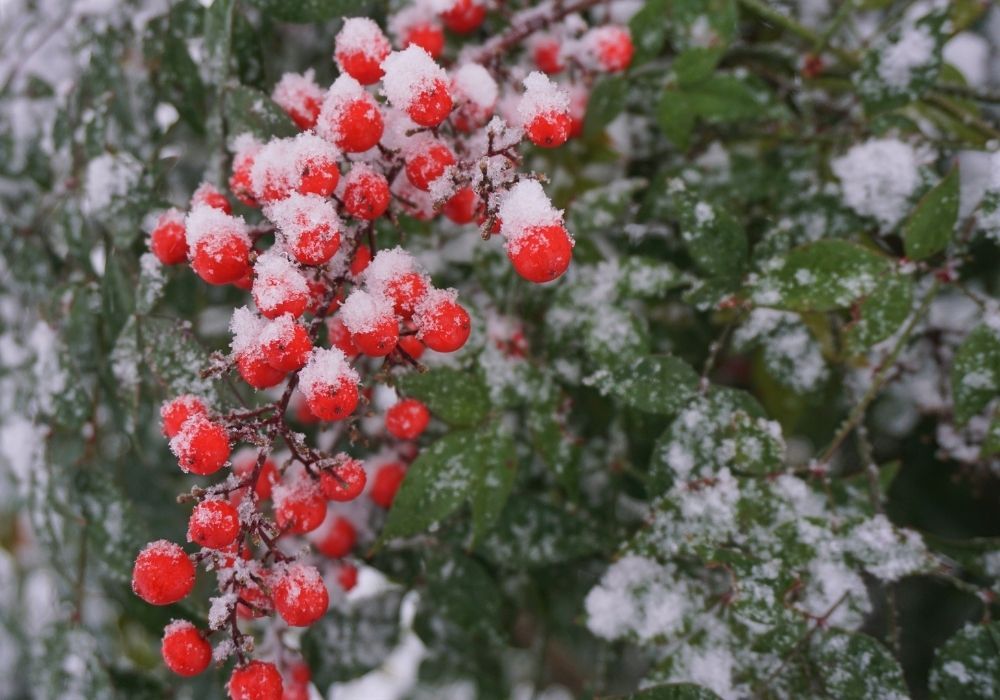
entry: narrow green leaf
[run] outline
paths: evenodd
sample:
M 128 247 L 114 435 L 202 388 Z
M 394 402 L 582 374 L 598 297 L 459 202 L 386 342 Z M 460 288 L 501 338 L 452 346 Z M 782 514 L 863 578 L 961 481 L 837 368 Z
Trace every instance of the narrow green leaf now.
M 611 75 L 603 78 L 595 85 L 587 104 L 587 109 L 584 122 L 584 135 L 588 138 L 592 138 L 598 134 L 624 110 L 628 89 L 628 82 L 621 76 Z
M 648 688 L 626 696 L 620 696 L 617 700 L 718 700 L 719 696 L 707 688 L 689 683 L 672 684 L 660 685 Z
M 134 310 L 135 300 L 133 295 L 135 286 L 127 272 L 124 268 L 120 254 L 113 249 L 107 255 L 101 286 L 101 295 L 102 313 L 109 342 L 113 342 Z
M 908 257 L 915 260 L 925 259 L 945 249 L 950 242 L 958 221 L 959 207 L 959 170 L 957 164 L 941 182 L 926 194 L 919 202 L 916 209 L 903 227 L 904 248 Z
M 403 394 L 423 401 L 434 416 L 451 425 L 460 426 L 471 426 L 480 424 L 490 410 L 489 391 L 479 374 L 443 367 L 423 373 L 412 372 L 399 377 L 396 383 Z
M 361 0 L 250 0 L 250 4 L 254 5 L 273 18 L 283 21 L 299 23 L 308 23 L 325 22 L 343 16 L 349 17 L 366 15 L 368 3 Z
M 980 325 L 972 331 L 959 347 L 954 358 L 951 374 L 952 392 L 954 400 L 955 420 L 962 425 L 981 411 L 994 398 L 1000 395 L 1000 338 L 995 331 L 985 325 Z
M 225 93 L 225 111 L 229 133 L 236 135 L 248 132 L 264 140 L 276 137 L 290 137 L 298 133 L 297 127 L 287 114 L 263 92 L 246 86 L 238 86 Z
M 657 119 L 660 126 L 666 136 L 674 145 L 683 150 L 688 147 L 696 116 L 679 91 L 675 90 L 666 90 L 661 97 L 657 110 Z
M 694 47 L 683 52 L 675 59 L 672 67 L 680 85 L 685 88 L 694 86 L 705 81 L 711 76 L 723 54 L 723 49 Z

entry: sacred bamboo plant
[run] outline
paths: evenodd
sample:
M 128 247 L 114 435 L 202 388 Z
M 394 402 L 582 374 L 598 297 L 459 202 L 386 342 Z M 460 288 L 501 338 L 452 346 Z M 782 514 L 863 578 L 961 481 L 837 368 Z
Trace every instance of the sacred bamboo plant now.
M 304 699 L 309 698 L 994 698 L 1000 691 L 1000 529 L 1000 159 L 999 10 L 977 0 L 858 1 L 634 0 L 178 0 L 16 3 L 0 15 L 6 38 L 0 78 L 3 261 L 0 267 L 0 456 L 6 493 L 0 500 L 0 693 L 3 697 Z

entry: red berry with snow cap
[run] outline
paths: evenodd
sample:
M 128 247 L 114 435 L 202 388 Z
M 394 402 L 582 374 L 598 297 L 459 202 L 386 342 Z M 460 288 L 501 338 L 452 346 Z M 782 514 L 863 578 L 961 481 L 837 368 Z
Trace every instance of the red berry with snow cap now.
M 366 289 L 376 297 L 383 297 L 392 302 L 394 314 L 406 319 L 410 318 L 418 305 L 426 295 L 430 287 L 430 280 L 419 268 L 414 258 L 399 246 L 380 251 L 375 257 L 365 271 L 364 278 Z
M 236 539 L 239 533 L 240 525 L 239 516 L 235 507 L 227 501 L 217 499 L 200 501 L 194 508 L 188 522 L 187 538 L 190 542 L 213 549 L 220 549 L 231 545 Z
M 286 314 L 270 322 L 261 333 L 260 339 L 262 351 L 267 362 L 274 368 L 282 372 L 295 372 L 305 365 L 313 348 L 312 342 L 306 329 L 294 320 L 291 315 Z
M 318 551 L 328 557 L 336 559 L 346 556 L 350 553 L 356 543 L 357 532 L 350 520 L 341 516 L 335 516 L 327 527 L 319 532 L 315 540 L 315 545 Z
M 212 649 L 208 642 L 191 622 L 183 620 L 177 620 L 166 626 L 161 643 L 161 654 L 166 666 L 175 674 L 185 677 L 192 677 L 198 675 L 207 669 L 212 659 Z
M 318 348 L 313 351 L 299 376 L 299 388 L 312 414 L 321 420 L 331 421 L 345 419 L 353 413 L 359 400 L 358 385 L 358 375 L 348 362 L 344 353 L 336 348 Z
M 335 59 L 341 71 L 347 73 L 363 85 L 370 85 L 381 79 L 383 74 L 381 64 L 391 50 L 391 45 L 376 23 L 369 18 L 347 18 L 335 40 Z
M 399 336 L 399 326 L 395 315 L 392 301 L 381 295 L 372 294 L 356 288 L 345 301 L 340 311 L 340 315 L 351 336 L 352 341 L 357 348 L 365 354 L 376 357 L 388 355 L 394 348 Z
M 209 182 L 204 182 L 193 192 L 190 205 L 193 208 L 203 205 L 217 209 L 227 214 L 231 214 L 232 210 L 231 204 L 224 194 Z
M 367 151 L 378 143 L 383 134 L 384 124 L 378 105 L 372 96 L 353 78 L 348 75 L 341 75 L 333 84 L 326 95 L 316 127 L 318 133 L 344 151 L 351 153 L 357 153 Z
M 221 469 L 230 456 L 229 436 L 224 426 L 214 422 L 204 416 L 195 416 L 188 419 L 177 434 L 170 441 L 170 448 L 178 459 L 178 463 L 183 471 L 200 475 L 209 475 Z
M 294 264 L 282 253 L 272 249 L 259 257 L 254 266 L 254 278 L 251 293 L 258 309 L 265 318 L 274 319 L 287 314 L 297 318 L 303 314 L 308 307 L 311 299 L 309 287 L 305 278 Z
M 290 626 L 303 627 L 311 625 L 325 614 L 329 605 L 329 596 L 325 585 L 316 567 L 292 563 L 279 579 L 274 588 L 274 601 L 277 612 Z
M 269 142 L 256 154 L 250 176 L 253 194 L 258 201 L 264 204 L 273 204 L 294 194 L 313 194 L 323 197 L 330 196 L 340 178 L 337 163 L 340 153 L 333 144 L 311 132 L 304 132 L 293 138 L 275 139 Z
M 251 207 L 257 207 L 257 202 L 254 196 L 251 181 L 251 174 L 256 154 L 261 148 L 261 144 L 248 134 L 236 138 L 234 145 L 235 151 L 229 183 L 230 190 L 244 205 Z
M 175 265 L 187 261 L 188 251 L 184 221 L 184 214 L 176 209 L 171 209 L 160 215 L 155 226 L 150 234 L 149 245 L 150 249 L 160 262 L 165 265 Z
M 582 40 L 598 69 L 608 72 L 621 72 L 630 66 L 634 52 L 634 46 L 628 28 L 616 25 L 605 25 L 589 30 Z
M 486 6 L 479 0 L 453 0 L 449 8 L 441 14 L 442 19 L 448 29 L 456 33 L 465 34 L 475 31 L 484 21 L 486 14 Z
M 215 285 L 229 284 L 238 280 L 249 272 L 250 241 L 245 223 L 241 217 L 233 217 L 209 206 L 198 206 L 190 212 L 185 221 L 187 243 L 191 254 L 193 270 L 206 282 Z
M 369 494 L 372 501 L 377 505 L 385 509 L 390 508 L 405 476 L 405 468 L 400 464 L 395 462 L 384 465 L 377 471 Z
M 186 597 L 193 588 L 195 580 L 195 568 L 188 556 L 180 546 L 165 540 L 159 540 L 146 545 L 136 558 L 132 578 L 132 591 L 149 604 L 161 606 L 175 603 Z
M 320 487 L 325 497 L 330 500 L 340 502 L 347 502 L 355 499 L 363 492 L 367 479 L 367 475 L 361 461 L 350 459 L 341 465 L 322 472 L 320 479 Z
M 406 49 L 390 54 L 381 65 L 384 71 L 383 88 L 390 103 L 407 114 L 413 122 L 420 126 L 435 127 L 447 118 L 453 105 L 448 86 L 447 74 L 423 48 L 412 44 Z
M 327 319 L 327 333 L 328 341 L 331 347 L 341 350 L 347 358 L 351 358 L 360 354 L 360 351 L 354 344 L 350 334 L 340 317 L 335 317 Z
M 442 176 L 447 167 L 456 164 L 456 159 L 451 150 L 441 142 L 434 139 L 427 139 L 414 149 L 406 158 L 405 167 L 407 178 L 414 187 L 424 191 L 428 191 L 432 182 Z
M 269 219 L 274 222 L 289 253 L 301 264 L 311 266 L 318 266 L 326 263 L 338 252 L 341 240 L 340 232 L 341 224 L 336 208 L 330 200 L 318 195 L 304 195 L 296 193 L 268 207 L 266 212 Z
M 567 270 L 572 258 L 573 242 L 563 225 L 553 225 L 530 228 L 509 243 L 507 252 L 515 270 L 524 279 L 536 283 L 545 283 L 557 279 Z
M 463 65 L 453 74 L 451 84 L 452 93 L 457 106 L 452 115 L 452 122 L 459 131 L 470 132 L 486 124 L 493 113 L 499 96 L 499 89 L 497 83 L 487 69 L 480 64 L 471 62 Z
M 261 347 L 261 337 L 267 322 L 245 306 L 234 310 L 229 329 L 233 332 L 232 348 L 238 372 L 247 384 L 257 389 L 263 389 L 278 385 L 285 377 L 285 373 L 272 367 L 268 362 Z
M 418 400 L 410 398 L 399 401 L 387 410 L 385 418 L 386 429 L 392 435 L 400 439 L 413 440 L 419 437 L 425 431 L 430 419 L 430 413 L 426 405 Z
M 378 218 L 387 211 L 390 201 L 390 193 L 389 184 L 384 175 L 375 171 L 366 165 L 359 163 L 353 166 L 351 171 L 346 178 L 343 199 L 345 208 L 350 215 L 361 220 L 370 221 Z
M 285 379 L 286 373 L 272 367 L 261 351 L 237 356 L 236 362 L 237 370 L 243 380 L 250 386 L 259 390 L 270 388 L 279 384 Z
M 179 432 L 186 421 L 193 416 L 207 416 L 208 412 L 207 408 L 202 400 L 192 394 L 184 394 L 164 403 L 161 407 L 160 411 L 162 430 L 165 437 L 171 438 Z
M 275 487 L 272 494 L 275 506 L 275 520 L 281 531 L 296 534 L 301 534 L 313 531 L 321 525 L 326 515 L 326 502 L 318 488 L 310 477 L 302 477 L 288 485 L 280 485 Z
M 281 700 L 283 692 L 283 683 L 279 672 L 273 663 L 258 661 L 252 661 L 248 664 L 234 668 L 227 685 L 227 689 L 230 700 Z
M 291 73 L 285 73 L 276 85 L 272 93 L 272 98 L 289 116 L 300 129 L 306 130 L 314 127 L 318 118 L 323 97 L 323 91 L 314 79 L 314 72 L 311 68 L 303 74 Z
M 432 290 L 423 300 L 414 315 L 414 321 L 418 329 L 418 338 L 429 348 L 435 351 L 447 353 L 456 351 L 466 343 L 471 331 L 471 320 L 467 311 L 455 301 L 455 293 L 443 290 Z
M 526 89 L 517 106 L 518 114 L 522 121 L 526 133 L 530 141 L 539 147 L 554 148 L 564 144 L 569 137 L 572 124 L 569 95 L 541 72 L 534 71 L 523 81 Z

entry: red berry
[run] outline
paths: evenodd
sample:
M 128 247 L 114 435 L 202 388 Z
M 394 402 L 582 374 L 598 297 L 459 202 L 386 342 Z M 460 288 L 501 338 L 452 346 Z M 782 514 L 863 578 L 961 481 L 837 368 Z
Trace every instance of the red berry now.
M 295 244 L 289 251 L 297 261 L 304 265 L 311 266 L 317 266 L 325 264 L 338 252 L 340 244 L 340 232 L 325 223 L 315 227 L 301 231 Z
M 452 196 L 445 204 L 442 209 L 445 216 L 455 223 L 460 225 L 470 223 L 475 219 L 480 207 L 480 201 L 474 190 L 469 187 L 464 187 Z
M 310 410 L 317 419 L 328 421 L 344 420 L 354 412 L 358 404 L 359 396 L 357 383 L 346 377 L 342 377 L 336 385 L 323 385 L 315 387 L 306 397 L 306 402 Z
M 231 214 L 232 210 L 231 204 L 224 194 L 209 182 L 204 182 L 193 192 L 191 200 L 191 208 L 202 205 L 217 209 L 227 214 Z
M 349 214 L 356 218 L 368 221 L 376 219 L 386 211 L 390 202 L 390 196 L 389 183 L 383 175 L 365 166 L 355 165 L 346 179 L 343 197 L 344 206 Z
M 175 265 L 187 261 L 188 250 L 183 215 L 175 209 L 171 209 L 161 215 L 150 235 L 149 248 L 163 265 Z
M 395 313 L 405 319 L 410 318 L 418 305 L 427 294 L 429 287 L 427 277 L 419 272 L 411 271 L 402 274 L 388 281 L 384 286 L 383 291 L 385 295 L 393 304 Z
M 400 463 L 389 463 L 380 468 L 376 474 L 369 494 L 372 501 L 379 506 L 386 509 L 390 507 L 405 476 L 405 469 Z
M 451 150 L 441 142 L 433 140 L 428 140 L 423 143 L 407 157 L 405 167 L 407 178 L 412 185 L 423 191 L 429 191 L 430 183 L 442 176 L 446 168 L 456 163 L 455 157 Z
M 230 283 L 235 287 L 244 291 L 251 291 L 253 283 L 253 273 L 252 269 L 248 269 L 246 274 L 242 277 Z
M 227 687 L 230 700 L 280 700 L 283 692 L 283 684 L 280 674 L 274 664 L 260 661 L 251 661 L 249 664 L 235 668 L 230 677 Z
M 261 351 L 244 353 L 238 356 L 236 362 L 237 370 L 246 383 L 256 389 L 261 390 L 275 386 L 284 380 L 286 373 L 276 369 L 270 365 Z
M 245 205 L 251 207 L 257 207 L 257 202 L 253 194 L 251 174 L 254 163 L 256 151 L 260 147 L 255 147 L 237 155 L 234 159 L 232 172 L 229 181 L 229 187 L 232 193 Z
M 442 18 L 447 28 L 454 32 L 463 34 L 472 32 L 482 24 L 486 15 L 486 7 L 477 0 L 455 0 L 450 9 L 442 14 Z
M 200 398 L 190 394 L 185 394 L 166 402 L 161 406 L 160 413 L 163 433 L 165 437 L 171 438 L 179 432 L 184 424 L 190 417 L 198 415 L 207 416 L 207 408 Z
M 344 105 L 337 116 L 334 126 L 334 131 L 337 135 L 335 142 L 342 150 L 351 153 L 358 153 L 366 151 L 375 146 L 382 137 L 384 126 L 382 115 L 374 101 L 368 96 L 350 101 Z
M 572 118 L 567 112 L 547 112 L 535 116 L 528 124 L 526 128 L 526 134 L 533 144 L 545 148 L 554 148 L 562 145 L 568 140 L 572 127 Z
M 590 46 L 600 68 L 608 72 L 619 72 L 625 70 L 630 65 L 634 51 L 634 47 L 630 34 L 626 28 L 614 25 L 605 25 L 591 30 L 583 41 Z
M 508 256 L 518 274 L 526 280 L 537 283 L 549 282 L 561 276 L 567 269 L 571 261 L 573 244 L 565 228 L 557 223 L 552 225 L 531 228 L 508 244 Z
M 267 361 L 274 369 L 287 373 L 296 371 L 305 365 L 313 348 L 312 342 L 306 329 L 286 315 L 270 323 L 261 335 L 262 351 Z
M 237 614 L 244 619 L 254 619 L 262 617 L 269 614 L 273 611 L 273 600 L 263 592 L 256 583 L 251 583 L 240 588 L 239 593 L 239 598 L 246 602 L 237 603 Z
M 337 516 L 326 530 L 315 542 L 317 549 L 326 556 L 332 558 L 341 558 L 349 554 L 355 545 L 357 534 L 356 529 L 349 520 L 341 516 Z
M 255 276 L 251 290 L 254 302 L 263 317 L 272 320 L 288 315 L 293 318 L 299 318 L 308 307 L 311 299 L 307 282 L 297 268 L 285 256 L 268 251 L 258 259 L 254 268 Z
M 335 58 L 341 71 L 345 72 L 362 84 L 369 85 L 379 81 L 383 74 L 381 63 L 391 51 L 391 45 L 375 22 L 367 18 L 347 18 L 336 38 Z
M 352 564 L 346 563 L 340 567 L 337 576 L 338 583 L 344 591 L 349 591 L 353 589 L 357 583 L 358 575 L 358 569 Z
M 274 601 L 277 612 L 290 626 L 303 627 L 311 625 L 326 613 L 329 603 L 329 596 L 325 585 L 317 569 L 313 567 L 300 564 L 292 564 L 282 575 L 274 589 Z
M 235 542 L 240 530 L 239 514 L 234 506 L 225 500 L 202 500 L 195 506 L 189 519 L 187 535 L 188 540 L 201 546 L 213 549 L 221 549 Z
M 254 487 L 257 497 L 263 501 L 271 497 L 273 485 L 279 481 L 276 464 L 267 458 L 263 464 L 259 473 Z M 256 451 L 246 451 L 233 458 L 233 472 L 241 478 L 249 476 L 255 467 L 258 457 Z
M 165 629 L 161 644 L 161 653 L 167 667 L 173 672 L 184 677 L 196 676 L 206 670 L 212 659 L 212 651 L 211 646 L 192 623 L 184 620 L 178 620 L 169 624 Z
M 436 127 L 447 118 L 452 109 L 453 103 L 447 84 L 441 80 L 434 80 L 421 87 L 405 109 L 407 113 L 414 123 L 426 127 Z
M 340 175 L 337 163 L 324 158 L 317 157 L 306 159 L 302 166 L 301 178 L 298 187 L 298 192 L 305 195 L 314 194 L 324 197 L 329 197 L 335 190 L 339 181 Z
M 304 74 L 286 73 L 276 85 L 272 93 L 272 99 L 284 110 L 300 129 L 306 130 L 314 128 L 318 117 L 323 96 L 323 91 L 315 81 L 312 69 Z
M 561 46 L 559 42 L 555 37 L 549 36 L 545 36 L 536 41 L 533 48 L 533 59 L 537 67 L 544 72 L 548 74 L 555 74 L 561 72 L 564 68 L 560 55 Z
M 357 277 L 363 273 L 372 259 L 372 254 L 370 249 L 367 245 L 361 244 L 358 247 L 351 262 L 349 269 L 352 276 Z
M 351 339 L 353 343 L 362 353 L 374 357 L 380 357 L 390 354 L 395 347 L 399 337 L 399 328 L 397 320 L 393 317 L 385 317 L 370 324 L 370 329 L 351 333 Z
M 343 322 L 338 316 L 327 320 L 328 340 L 332 348 L 333 347 L 341 350 L 349 358 L 360 354 L 360 350 L 354 345 L 350 334 Z
M 414 317 L 418 328 L 418 338 L 429 348 L 438 352 L 452 352 L 462 347 L 469 337 L 471 330 L 471 320 L 466 310 L 449 297 L 439 297 L 425 302 Z
M 822 56 L 818 54 L 809 52 L 805 55 L 800 70 L 801 74 L 808 79 L 814 79 L 821 75 L 825 66 Z
M 326 502 L 319 490 L 312 482 L 304 480 L 289 487 L 284 487 L 274 494 L 275 506 L 275 519 L 279 527 L 283 531 L 295 534 L 301 534 L 313 531 L 321 525 L 326 515 Z
M 180 601 L 191 592 L 195 581 L 195 568 L 188 556 L 180 546 L 165 540 L 159 540 L 146 545 L 136 558 L 132 578 L 132 591 L 148 603 L 155 605 L 168 605 Z
M 207 236 L 195 244 L 191 264 L 196 274 L 209 284 L 222 285 L 237 281 L 249 272 L 249 246 L 245 239 L 238 235 Z
M 427 22 L 420 22 L 409 27 L 404 31 L 403 48 L 413 45 L 423 48 L 432 58 L 437 59 L 443 51 L 445 39 L 443 30 L 439 25 Z
M 363 465 L 358 460 L 350 459 L 342 465 L 323 471 L 320 478 L 320 486 L 324 496 L 330 500 L 341 502 L 351 501 L 361 494 L 366 484 L 367 478 Z
M 404 351 L 414 359 L 419 359 L 423 354 L 425 350 L 424 344 L 414 335 L 402 335 L 398 342 L 398 347 Z
M 420 401 L 412 398 L 399 401 L 387 410 L 385 418 L 385 424 L 388 432 L 399 439 L 412 440 L 420 436 L 426 428 L 430 419 L 429 409 Z
M 181 430 L 170 440 L 170 448 L 178 459 L 178 463 L 183 471 L 201 475 L 211 474 L 221 469 L 230 456 L 229 435 L 224 426 L 214 422 L 204 416 L 194 416 L 184 423 Z

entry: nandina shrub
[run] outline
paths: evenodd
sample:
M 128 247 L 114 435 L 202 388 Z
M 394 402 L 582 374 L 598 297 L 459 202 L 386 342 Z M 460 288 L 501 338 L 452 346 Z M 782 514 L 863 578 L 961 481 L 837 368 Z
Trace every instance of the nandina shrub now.
M 804 698 L 993 698 L 1000 692 L 998 472 L 1000 468 L 999 127 L 991 66 L 1000 14 L 977 0 L 842 3 L 694 0 L 503 2 L 492 0 L 234 0 L 102 3 L 82 0 L 5 8 L 1 158 L 4 256 L 0 274 L 0 462 L 5 466 L 0 512 L 0 697 L 275 699 L 445 697 Z

